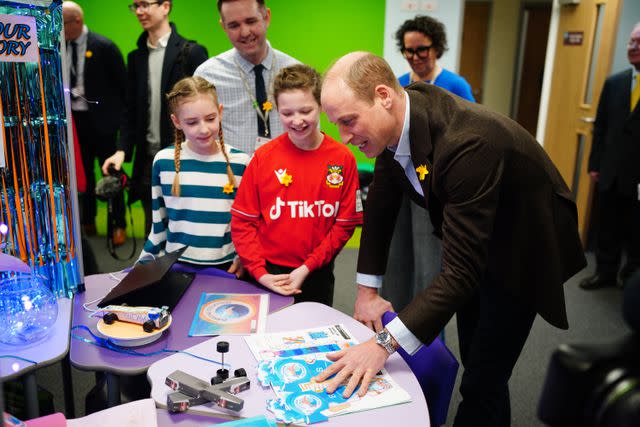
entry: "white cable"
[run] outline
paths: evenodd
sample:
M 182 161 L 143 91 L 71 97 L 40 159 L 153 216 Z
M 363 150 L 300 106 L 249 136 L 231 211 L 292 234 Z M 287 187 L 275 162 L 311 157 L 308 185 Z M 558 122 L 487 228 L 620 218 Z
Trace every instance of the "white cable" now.
M 123 278 L 118 278 L 114 273 L 123 273 L 123 269 L 121 271 L 109 273 L 108 277 L 117 282 L 101 297 L 89 302 L 84 303 L 82 306 L 85 311 L 92 312 L 87 316 L 90 318 L 103 310 L 99 309 L 95 309 L 89 308 L 89 306 L 101 300 L 119 284 Z
M 146 253 L 138 259 L 135 263 L 134 265 L 142 264 L 140 265 L 142 265 L 147 263 L 156 259 L 156 255 L 150 253 Z M 150 256 L 150 260 L 149 258 Z

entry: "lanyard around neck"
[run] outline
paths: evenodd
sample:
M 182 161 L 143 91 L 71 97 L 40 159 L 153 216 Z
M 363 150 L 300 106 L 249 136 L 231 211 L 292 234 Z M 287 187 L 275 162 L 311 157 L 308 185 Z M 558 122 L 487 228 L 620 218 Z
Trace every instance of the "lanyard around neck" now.
M 245 90 L 251 101 L 253 107 L 264 124 L 266 136 L 268 136 L 268 123 L 270 108 L 265 110 L 263 106 L 259 106 L 250 86 L 245 72 L 240 66 L 234 57 L 234 62 L 237 69 Z M 269 76 L 269 82 L 273 83 L 276 66 L 276 58 L 274 53 Z M 270 102 L 271 94 L 269 89 L 267 89 L 267 102 Z

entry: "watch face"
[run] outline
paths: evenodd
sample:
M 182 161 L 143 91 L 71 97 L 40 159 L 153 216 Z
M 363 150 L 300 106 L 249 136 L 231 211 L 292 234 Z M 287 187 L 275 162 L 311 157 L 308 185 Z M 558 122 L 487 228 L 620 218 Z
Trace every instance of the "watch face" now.
M 376 338 L 377 342 L 382 343 L 386 343 L 391 340 L 388 332 L 383 330 L 384 331 L 382 331 L 378 333 Z
M 381 346 L 390 354 L 392 354 L 395 350 L 392 345 L 392 340 L 391 336 L 387 330 L 384 330 L 376 334 L 376 343 Z

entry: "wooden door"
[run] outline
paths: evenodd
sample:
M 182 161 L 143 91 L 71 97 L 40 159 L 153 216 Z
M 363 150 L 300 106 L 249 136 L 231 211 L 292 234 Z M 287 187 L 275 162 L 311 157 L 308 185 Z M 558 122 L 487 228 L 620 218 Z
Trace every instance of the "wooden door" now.
M 544 147 L 574 194 L 578 209 L 580 234 L 585 245 L 589 226 L 594 187 L 587 173 L 588 160 L 591 149 L 592 125 L 595 117 L 599 96 L 605 79 L 609 72 L 612 59 L 619 12 L 621 5 L 621 0 L 582 0 L 580 4 L 561 6 L 547 123 L 544 140 Z
M 477 103 L 482 103 L 485 62 L 491 5 L 491 2 L 466 2 L 464 12 L 462 40 L 459 74 L 465 78 L 471 86 L 473 95 Z
M 538 120 L 538 116 L 543 79 L 547 44 L 547 39 L 544 35 L 548 35 L 551 15 L 551 4 L 531 4 L 524 7 L 523 14 L 523 23 L 526 27 L 524 33 L 524 39 L 521 45 L 523 49 L 521 66 L 518 73 L 519 77 L 516 108 L 514 115 L 517 122 L 535 136 Z

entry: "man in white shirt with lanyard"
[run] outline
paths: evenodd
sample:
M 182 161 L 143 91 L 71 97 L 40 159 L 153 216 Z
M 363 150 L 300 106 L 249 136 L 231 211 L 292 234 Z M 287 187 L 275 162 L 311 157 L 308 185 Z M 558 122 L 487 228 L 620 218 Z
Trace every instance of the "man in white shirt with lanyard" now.
M 217 5 L 220 15 L 220 23 L 234 48 L 209 59 L 196 70 L 195 75 L 207 79 L 216 86 L 220 102 L 224 107 L 225 113 L 222 125 L 225 139 L 230 145 L 251 155 L 259 146 L 285 132 L 278 118 L 274 99 L 269 91 L 272 80 L 280 69 L 300 62 L 290 56 L 272 48 L 266 38 L 266 32 L 270 22 L 270 9 L 266 7 L 264 0 L 218 0 Z

